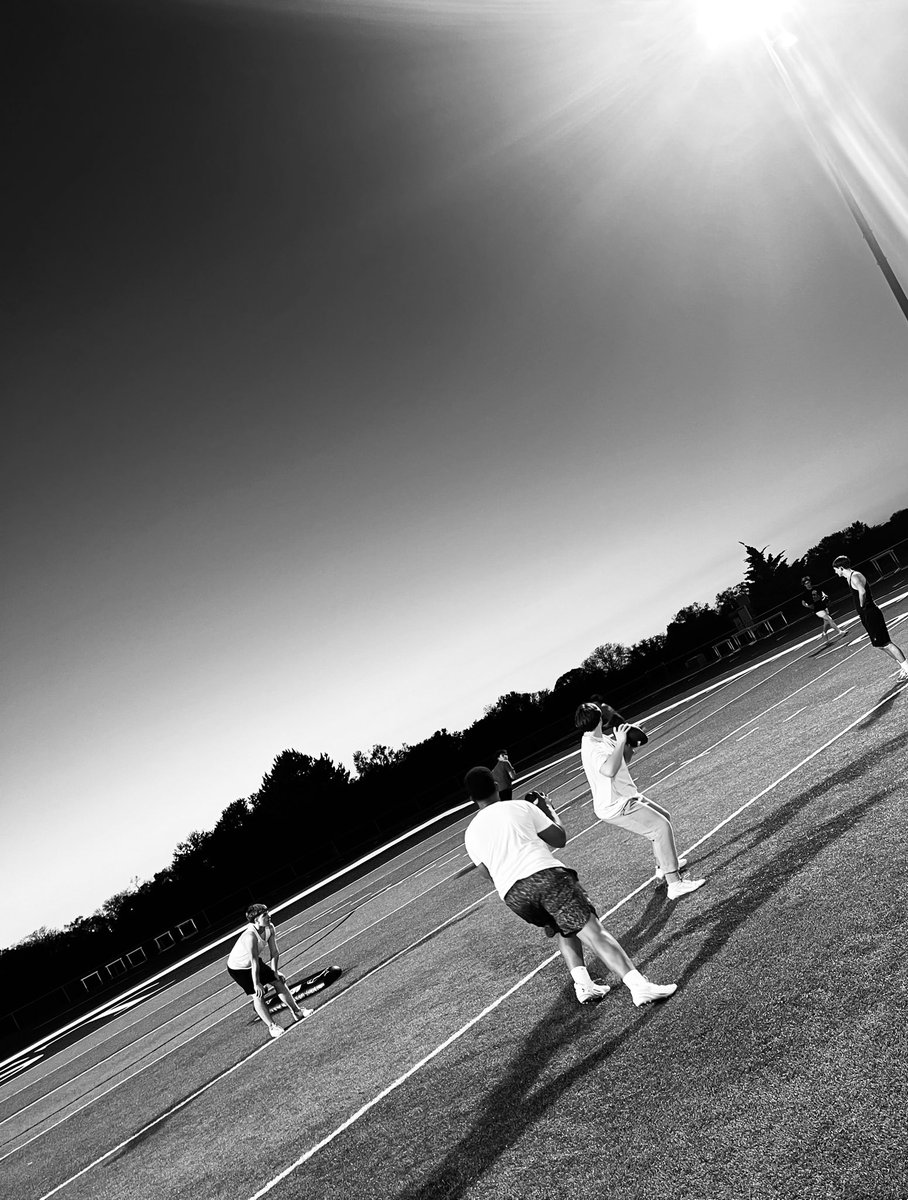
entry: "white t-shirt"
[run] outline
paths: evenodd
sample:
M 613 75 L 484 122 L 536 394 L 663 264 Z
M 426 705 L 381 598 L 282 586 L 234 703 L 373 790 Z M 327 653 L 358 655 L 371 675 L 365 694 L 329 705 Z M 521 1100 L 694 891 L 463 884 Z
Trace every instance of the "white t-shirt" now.
M 600 772 L 601 768 L 617 747 L 617 739 L 606 734 L 598 735 L 593 731 L 583 733 L 581 744 L 581 761 L 592 793 L 594 813 L 601 819 L 605 820 L 620 814 L 627 801 L 641 795 L 630 774 L 627 764 L 623 760 L 615 776 L 611 779 Z
M 552 825 L 552 821 L 538 808 L 530 802 L 521 801 L 496 801 L 481 809 L 471 821 L 465 832 L 465 844 L 468 855 L 476 865 L 486 865 L 498 894 L 503 898 L 514 883 L 544 869 L 565 866 L 552 853 L 551 849 L 537 834 Z

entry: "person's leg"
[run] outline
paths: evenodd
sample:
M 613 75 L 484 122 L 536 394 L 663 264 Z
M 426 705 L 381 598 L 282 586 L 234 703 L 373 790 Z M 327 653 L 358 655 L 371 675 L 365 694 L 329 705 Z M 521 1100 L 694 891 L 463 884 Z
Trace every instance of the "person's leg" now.
M 275 1027 L 279 1027 L 273 1020 L 266 1003 L 264 995 L 260 997 L 253 994 L 252 999 L 254 1008 L 257 1014 L 270 1030 Z
M 670 816 L 667 811 L 641 795 L 629 804 L 624 812 L 615 818 L 609 818 L 608 823 L 632 830 L 648 838 L 653 846 L 655 856 L 668 886 L 667 891 L 668 899 L 673 901 L 696 890 L 704 884 L 705 880 L 684 880 L 680 874 L 681 863 L 677 854 Z
M 886 653 L 900 666 L 906 662 L 905 656 L 899 647 L 890 642 L 880 648 Z
M 828 610 L 823 610 L 820 614 L 824 624 L 824 630 L 827 634 L 831 632 L 835 635 L 840 635 L 843 631 L 832 618 Z
M 558 940 L 559 949 L 569 971 L 585 966 L 582 945 L 576 935 L 567 936 L 559 935 Z
M 584 962 L 583 947 L 576 935 L 567 936 L 558 935 L 559 949 L 571 976 L 576 997 L 579 1003 L 583 1004 L 601 1000 L 612 989 L 607 985 L 601 984 L 593 980 Z
M 664 985 L 654 984 L 639 972 L 618 941 L 604 930 L 594 915 L 578 932 L 577 936 L 584 946 L 588 947 L 606 966 L 618 976 L 629 990 L 636 1006 L 667 998 L 676 990 L 676 984 Z
M 616 817 L 610 818 L 608 822 L 646 837 L 651 842 L 655 859 L 669 883 L 678 882 L 680 878 L 678 857 L 673 832 L 671 818 L 666 810 L 641 796 L 629 806 L 627 811 Z
M 585 964 L 582 944 L 576 935 L 565 936 L 558 934 L 559 949 L 572 978 L 577 999 L 582 1004 L 599 1000 L 609 993 L 610 989 L 608 985 L 598 983 L 592 979 Z
M 266 1024 L 272 1037 L 276 1037 L 283 1033 L 283 1029 L 273 1021 L 265 1000 L 264 994 L 260 997 L 255 995 L 251 969 L 233 969 L 228 966 L 228 973 L 231 977 L 242 989 L 245 994 L 252 1000 L 254 1009 L 259 1018 Z
M 634 970 L 634 965 L 617 940 L 605 931 L 600 924 L 598 918 L 592 916 L 576 935 L 580 942 L 602 961 L 606 967 L 619 977 L 623 979 L 629 972 Z
M 665 880 L 666 873 L 660 862 L 658 854 L 655 840 L 652 840 L 651 845 L 656 866 L 656 874 L 659 880 Z M 647 806 L 664 817 L 671 824 L 671 818 L 668 811 L 657 803 L 648 798 L 644 798 Z M 687 864 L 687 859 L 677 854 L 677 850 L 675 850 L 679 873 Z M 673 835 L 673 825 L 672 827 L 672 837 Z
M 876 605 L 869 605 L 861 612 L 861 619 L 870 641 L 873 646 L 884 651 L 900 668 L 899 679 L 908 679 L 908 665 L 901 649 L 892 642 L 882 611 Z
M 282 998 L 287 1006 L 290 1010 L 297 1021 L 311 1015 L 313 1010 L 303 1008 L 297 1003 L 285 981 L 279 977 L 276 977 L 273 984 L 275 990 Z

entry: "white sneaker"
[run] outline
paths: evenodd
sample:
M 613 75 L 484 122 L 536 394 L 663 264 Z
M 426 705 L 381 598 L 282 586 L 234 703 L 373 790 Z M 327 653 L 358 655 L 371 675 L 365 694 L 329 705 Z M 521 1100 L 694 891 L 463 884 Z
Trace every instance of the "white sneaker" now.
M 705 879 L 694 880 L 686 879 L 682 879 L 677 882 L 668 884 L 667 895 L 669 900 L 675 900 L 685 895 L 693 892 L 703 886 Z
M 574 986 L 575 994 L 579 1003 L 583 1004 L 600 1000 L 612 990 L 609 985 L 600 984 L 593 981 L 589 984 L 582 983 L 574 981 Z
M 633 1002 L 635 1006 L 640 1006 L 657 1001 L 665 1000 L 677 990 L 677 984 L 659 985 L 644 978 L 642 985 L 630 989 Z
M 657 865 L 655 872 L 657 881 L 662 881 L 665 877 L 665 871 Z M 686 857 L 679 857 L 678 862 L 678 869 L 680 870 L 687 866 L 688 861 Z
M 908 679 L 908 661 L 907 661 L 901 665 L 898 674 L 898 679 Z
M 269 1027 L 269 1033 L 271 1037 L 275 1039 L 281 1037 L 285 1032 L 283 1028 L 276 1024 L 274 1024 Z
M 294 1015 L 294 1021 L 298 1023 L 313 1015 L 314 1009 L 302 1008 L 301 1007 L 299 1016 Z

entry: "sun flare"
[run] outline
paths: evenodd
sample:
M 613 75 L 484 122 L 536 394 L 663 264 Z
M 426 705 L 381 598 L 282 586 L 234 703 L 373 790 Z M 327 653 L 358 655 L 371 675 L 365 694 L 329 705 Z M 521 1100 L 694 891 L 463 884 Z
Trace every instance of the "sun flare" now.
M 782 0 L 697 0 L 697 22 L 702 36 L 711 47 L 717 49 L 739 42 L 764 35 L 778 27 L 788 11 L 789 6 Z

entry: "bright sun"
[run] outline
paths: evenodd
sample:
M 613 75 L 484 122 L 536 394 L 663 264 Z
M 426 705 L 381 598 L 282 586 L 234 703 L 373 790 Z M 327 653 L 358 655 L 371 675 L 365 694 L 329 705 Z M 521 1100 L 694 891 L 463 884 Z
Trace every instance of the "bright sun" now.
M 761 36 L 779 24 L 789 6 L 782 0 L 697 0 L 697 20 L 702 35 L 711 46 L 716 49 L 747 39 Z

